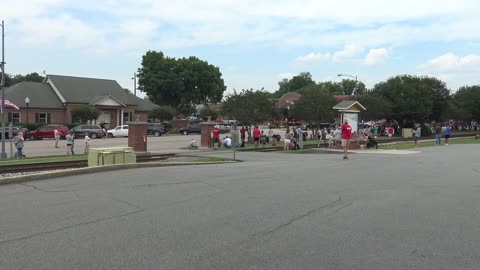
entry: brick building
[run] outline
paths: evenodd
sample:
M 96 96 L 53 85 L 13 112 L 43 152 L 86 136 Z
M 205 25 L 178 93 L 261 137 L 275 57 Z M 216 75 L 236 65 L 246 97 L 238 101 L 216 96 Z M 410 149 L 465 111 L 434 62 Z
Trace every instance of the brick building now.
M 18 106 L 21 110 L 16 110 L 11 108 L 7 108 L 8 116 L 8 122 L 21 123 L 31 123 L 48 124 L 52 123 L 63 124 L 74 124 L 71 113 L 76 106 L 86 104 L 96 107 L 101 113 L 95 124 L 101 124 L 106 123 L 110 128 L 127 122 L 136 120 L 141 121 L 147 121 L 149 112 L 158 106 L 157 105 L 135 96 L 121 87 L 116 81 L 112 80 L 54 75 L 46 75 L 45 81 L 41 83 L 31 82 L 22 82 L 5 89 L 5 98 Z M 30 101 L 28 107 L 28 116 L 27 113 L 27 105 L 25 101 L 27 97 Z

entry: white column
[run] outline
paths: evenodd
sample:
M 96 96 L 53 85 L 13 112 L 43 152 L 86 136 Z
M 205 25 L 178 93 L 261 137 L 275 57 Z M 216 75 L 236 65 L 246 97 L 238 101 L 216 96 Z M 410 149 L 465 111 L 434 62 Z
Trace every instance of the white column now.
M 121 125 L 120 120 L 120 109 L 117 109 L 117 116 L 116 123 L 117 121 L 117 126 L 120 126 Z M 112 128 L 114 128 L 113 126 Z
M 120 121 L 121 124 L 119 125 L 123 125 L 124 121 L 123 109 L 120 109 L 120 113 L 121 123 Z

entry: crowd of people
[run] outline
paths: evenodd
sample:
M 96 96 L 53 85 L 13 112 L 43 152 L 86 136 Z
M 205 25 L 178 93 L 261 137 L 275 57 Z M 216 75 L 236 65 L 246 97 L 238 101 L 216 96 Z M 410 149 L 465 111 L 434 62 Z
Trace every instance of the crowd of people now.
M 22 158 L 26 157 L 23 152 L 25 140 L 23 132 L 19 131 L 17 135 L 11 140 L 17 150 L 14 155 L 14 158 Z M 65 137 L 66 145 L 66 155 L 71 156 L 75 155 L 74 149 L 75 143 L 75 135 L 73 131 L 69 131 Z M 56 128 L 54 131 L 54 148 L 60 148 L 59 143 L 61 138 L 60 133 Z M 90 147 L 90 143 L 91 139 L 87 134 L 84 138 L 84 154 L 88 154 Z

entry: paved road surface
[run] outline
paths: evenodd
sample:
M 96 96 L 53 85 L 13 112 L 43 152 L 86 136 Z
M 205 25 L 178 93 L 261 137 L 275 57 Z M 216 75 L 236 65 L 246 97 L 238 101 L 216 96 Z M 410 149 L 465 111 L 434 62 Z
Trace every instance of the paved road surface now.
M 480 188 L 479 145 L 452 145 L 421 149 L 422 153 L 407 155 L 368 155 L 352 154 L 351 160 L 343 161 L 340 154 L 238 153 L 246 161 L 238 164 L 155 168 L 102 173 L 54 179 L 0 187 L 0 269 L 327 269 L 477 269 L 480 264 Z

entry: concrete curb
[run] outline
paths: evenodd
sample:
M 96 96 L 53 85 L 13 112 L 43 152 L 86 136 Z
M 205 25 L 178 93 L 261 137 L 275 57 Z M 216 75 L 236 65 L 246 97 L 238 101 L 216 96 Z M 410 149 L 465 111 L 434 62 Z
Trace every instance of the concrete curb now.
M 211 162 L 184 162 L 158 163 L 154 162 L 146 163 L 121 164 L 115 165 L 92 167 L 75 169 L 71 169 L 59 171 L 42 173 L 37 174 L 25 175 L 1 178 L 0 181 L 0 185 L 14 184 L 16 183 L 25 182 L 48 179 L 86 174 L 111 171 L 131 169 L 145 168 L 160 167 L 183 166 L 196 165 L 204 165 L 225 164 L 236 163 L 240 161 L 231 161 Z

